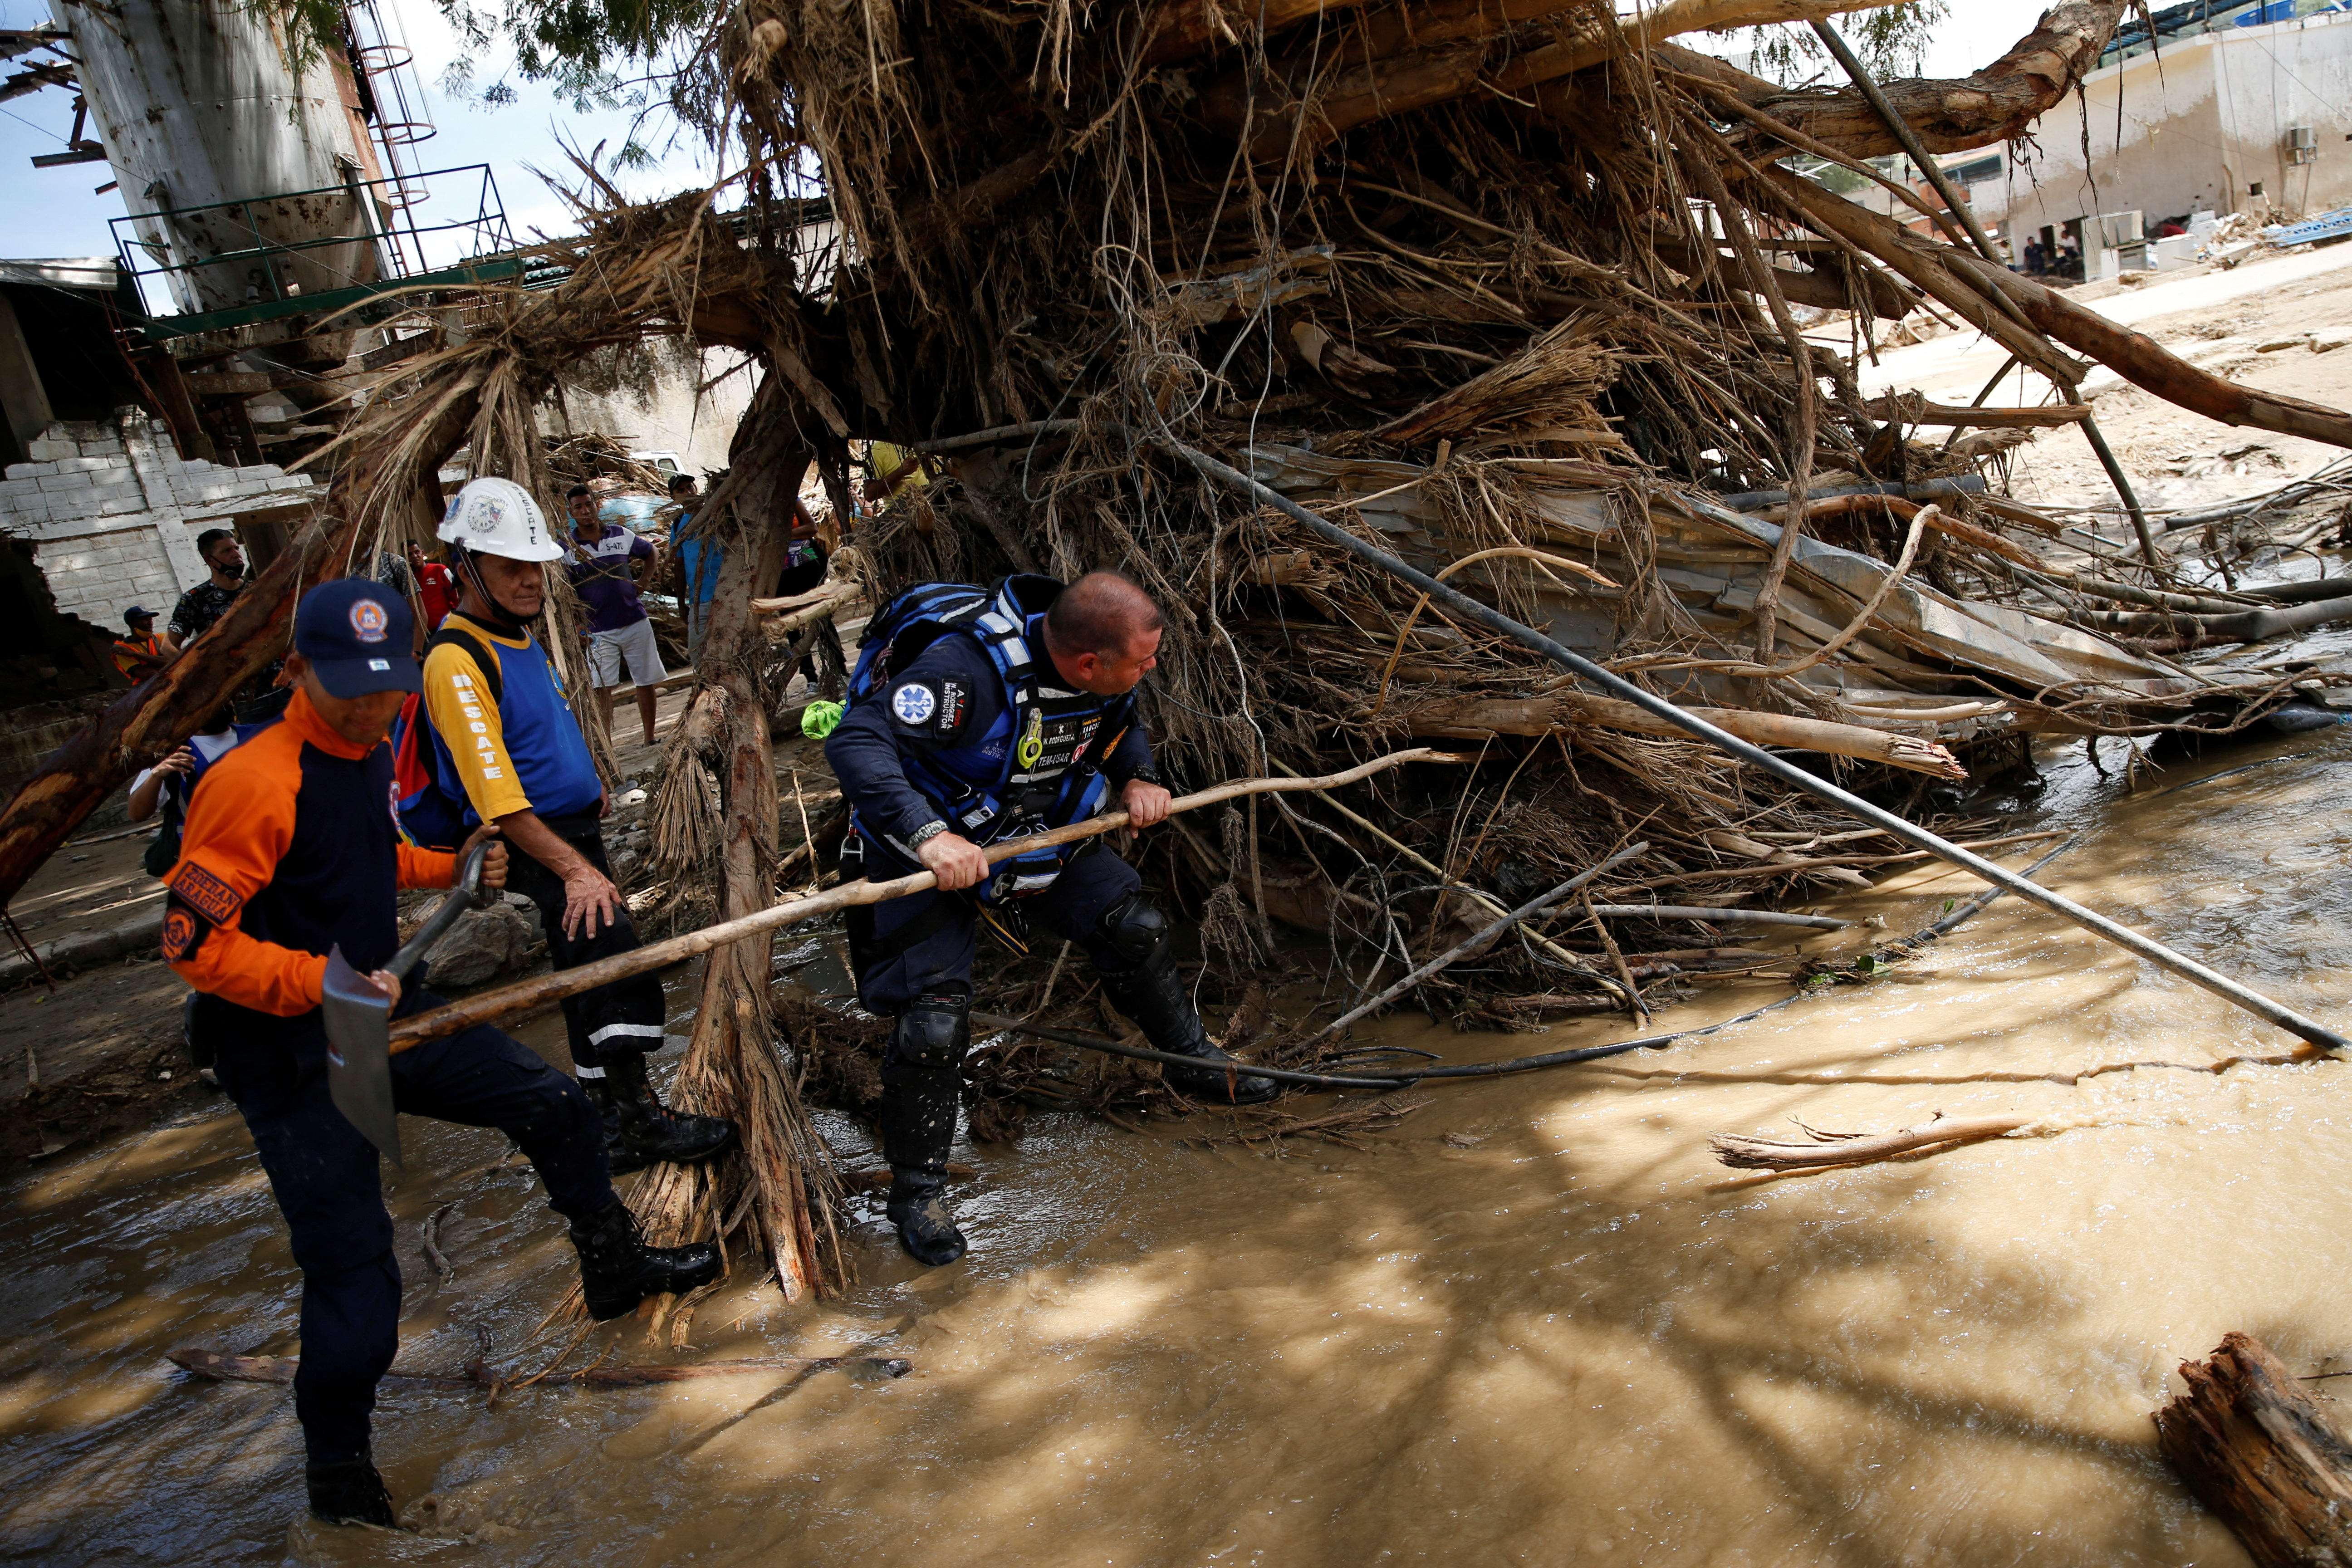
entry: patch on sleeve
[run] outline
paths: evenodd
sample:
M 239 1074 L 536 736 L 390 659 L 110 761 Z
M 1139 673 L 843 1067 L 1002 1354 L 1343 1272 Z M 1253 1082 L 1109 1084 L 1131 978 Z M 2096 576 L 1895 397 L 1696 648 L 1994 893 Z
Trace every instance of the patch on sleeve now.
M 211 926 L 189 909 L 174 903 L 168 909 L 161 931 L 161 948 L 163 958 L 169 963 L 177 963 L 193 957 L 200 947 Z
M 954 736 L 962 726 L 969 707 L 969 691 L 961 682 L 950 679 L 940 681 L 936 729 L 939 735 L 943 738 Z
M 236 919 L 245 900 L 226 881 L 193 860 L 183 861 L 167 884 L 174 894 L 198 913 L 215 924 L 225 926 Z
M 928 681 L 910 679 L 901 683 L 893 689 L 889 701 L 892 713 L 900 723 L 910 728 L 920 727 L 930 720 L 939 707 L 938 694 Z

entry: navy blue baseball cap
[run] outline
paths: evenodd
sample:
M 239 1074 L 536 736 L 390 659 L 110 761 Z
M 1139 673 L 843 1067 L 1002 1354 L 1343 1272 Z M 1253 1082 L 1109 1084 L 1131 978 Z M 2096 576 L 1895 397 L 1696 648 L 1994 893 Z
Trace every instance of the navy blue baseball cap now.
M 421 671 L 412 653 L 413 617 L 402 596 L 382 584 L 364 578 L 343 578 L 321 584 L 303 597 L 295 618 L 294 648 L 314 668 L 323 687 L 332 697 L 351 699 L 390 690 L 415 692 L 421 690 Z

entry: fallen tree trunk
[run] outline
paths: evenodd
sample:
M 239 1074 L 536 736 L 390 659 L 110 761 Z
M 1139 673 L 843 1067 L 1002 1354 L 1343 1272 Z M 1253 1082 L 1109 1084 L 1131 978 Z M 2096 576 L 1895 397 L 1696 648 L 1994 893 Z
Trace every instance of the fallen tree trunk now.
M 2131 330 L 2026 278 L 1955 248 L 1949 253 L 1952 266 L 1978 279 L 1982 288 L 2000 290 L 2019 305 L 2029 321 L 2050 338 L 2104 363 L 2127 381 L 2171 403 L 2229 425 L 2260 428 L 2352 447 L 2352 414 L 2227 380 L 2170 354 L 2147 335 Z
M 1400 716 L 1407 732 L 1416 737 L 1479 740 L 1504 734 L 1536 736 L 1572 731 L 1577 725 L 1597 725 L 1662 736 L 1680 736 L 1683 731 L 1632 703 L 1572 691 L 1531 698 L 1477 699 L 1423 706 Z M 1966 770 L 1945 746 L 1909 735 L 1819 720 L 1749 710 L 1694 708 L 1687 710 L 1741 740 L 1874 762 L 1948 778 L 1966 778 Z
M 707 810 L 715 792 L 719 821 L 695 824 L 694 852 L 682 863 L 661 857 L 673 881 L 715 881 L 721 925 L 758 915 L 775 902 L 777 800 L 765 701 L 757 673 L 765 638 L 751 596 L 757 584 L 774 582 L 783 564 L 791 500 L 811 459 L 807 447 L 795 442 L 792 403 L 772 375 L 737 433 L 730 475 L 704 510 L 725 541 L 698 668 L 703 674 L 665 762 L 656 820 L 666 826 Z M 749 931 L 710 951 L 703 973 L 695 1031 L 677 1082 L 688 1109 L 732 1120 L 740 1139 L 740 1158 L 713 1166 L 661 1166 L 632 1193 L 632 1205 L 654 1245 L 674 1246 L 714 1235 L 740 1205 L 745 1181 L 767 1257 L 786 1300 L 827 1294 L 847 1282 L 835 1215 L 838 1184 L 777 1049 L 768 997 L 768 943 Z
M 2154 1415 L 2158 1447 L 2192 1493 L 2226 1523 L 2255 1563 L 2267 1568 L 2352 1563 L 2352 1451 L 2311 1395 L 2260 1341 L 2231 1331 L 2205 1363 L 2184 1362 L 2179 1368 L 2188 1390 Z
M 2045 11 L 2035 28 L 1995 62 L 1962 79 L 1917 79 L 1884 82 L 1882 89 L 1931 153 L 1958 153 L 2023 136 L 2034 120 L 2061 101 L 2093 69 L 2129 5 L 2126 0 L 2077 0 Z M 1851 87 L 1838 90 L 1779 93 L 1749 100 L 1766 114 L 1850 156 L 1865 159 L 1905 151 L 1861 90 Z
M 51 755 L 0 811 L 0 902 L 5 902 L 113 790 L 195 731 L 204 717 L 218 709 L 287 647 L 292 607 L 305 589 L 331 574 L 349 554 L 356 527 L 331 514 L 314 523 L 238 597 L 226 615 L 193 644 L 184 656 L 120 700 Z
M 2250 642 L 2302 632 L 2326 624 L 2352 619 L 2352 598 L 2339 598 L 2284 608 L 2254 608 L 2221 614 L 2162 611 L 2070 611 L 2065 618 L 2072 624 L 2114 635 L 2149 637 L 2189 636 Z
M 1335 51 L 1344 67 L 1317 78 L 1311 96 L 1299 96 L 1287 79 L 1312 65 L 1318 51 L 1306 50 L 1265 73 L 1244 66 L 1212 82 L 1201 94 L 1200 112 L 1212 127 L 1244 141 L 1252 156 L 1276 160 L 1305 153 L 1360 126 L 1488 89 L 1513 96 L 1676 35 L 1821 17 L 1883 8 L 1895 0 L 1677 0 L 1568 41 L 1559 41 L 1547 26 L 1580 9 L 1563 0 L 1543 5 L 1505 0 L 1481 7 L 1426 38 L 1411 23 L 1371 35 L 1370 47 L 1391 46 L 1392 51 L 1366 56 L 1346 47 Z M 1490 68 L 1490 56 L 1513 28 L 1525 26 L 1527 47 Z
M 2168 353 L 2156 342 L 1969 251 L 1925 240 L 1898 224 L 1777 166 L 1760 170 L 1769 190 L 1824 235 L 1836 235 L 1889 265 L 2070 393 L 2081 384 L 2086 367 L 2051 349 L 2060 343 L 2113 369 L 2127 381 L 2169 402 L 2227 424 L 2262 428 L 2352 447 L 2352 416 L 2329 407 L 2229 382 Z M 2005 299 L 2029 326 L 2021 327 L 1998 301 Z

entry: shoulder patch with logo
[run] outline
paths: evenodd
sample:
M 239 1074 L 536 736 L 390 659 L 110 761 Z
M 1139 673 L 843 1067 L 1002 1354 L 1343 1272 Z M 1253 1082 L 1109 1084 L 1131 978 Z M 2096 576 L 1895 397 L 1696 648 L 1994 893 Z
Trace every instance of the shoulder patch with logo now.
M 166 962 L 176 963 L 193 956 L 201 944 L 210 927 L 186 908 L 175 905 L 168 910 L 161 931 L 161 952 Z
M 963 683 L 950 679 L 940 681 L 936 732 L 943 738 L 953 736 L 962 726 L 969 706 L 969 691 Z
M 901 724 L 910 728 L 920 727 L 931 720 L 939 706 L 938 694 L 928 681 L 910 679 L 902 682 L 893 689 L 889 700 L 892 714 Z
M 166 885 L 191 908 L 215 924 L 225 925 L 236 919 L 245 900 L 226 881 L 193 860 L 184 860 Z

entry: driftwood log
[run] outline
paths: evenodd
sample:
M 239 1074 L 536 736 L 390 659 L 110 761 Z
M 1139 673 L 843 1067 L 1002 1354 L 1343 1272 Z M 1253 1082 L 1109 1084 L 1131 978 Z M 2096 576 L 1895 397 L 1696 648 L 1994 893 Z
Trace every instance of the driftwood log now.
M 700 679 L 675 731 L 655 808 L 658 839 L 664 825 L 691 824 L 690 847 L 656 847 L 672 882 L 715 888 L 720 929 L 767 910 L 774 901 L 778 802 L 768 722 L 769 704 L 757 670 L 764 639 L 753 596 L 759 584 L 774 582 L 783 564 L 792 499 L 812 459 L 809 446 L 795 437 L 778 379 L 771 378 L 738 431 L 728 478 L 704 510 L 723 543 L 722 562 L 698 668 Z M 740 1155 L 714 1164 L 657 1167 L 632 1191 L 629 1201 L 654 1245 L 674 1246 L 718 1235 L 729 1215 L 750 1214 L 786 1300 L 824 1294 L 847 1282 L 836 1218 L 839 1187 L 780 1052 L 768 1005 L 768 942 L 747 932 L 738 941 L 711 945 L 702 977 L 694 1032 L 676 1085 L 688 1109 L 730 1119 L 740 1131 Z
M 2179 1368 L 2188 1390 L 2154 1415 L 2159 1448 L 2192 1493 L 2227 1524 L 2256 1563 L 2265 1568 L 2312 1568 L 2315 1565 L 2352 1565 L 2352 1450 L 2315 1400 L 2262 1342 L 2231 1331 L 2206 1363 L 2186 1362 Z
M 2030 1124 L 2036 1118 L 2014 1113 L 1946 1120 L 1939 1112 L 1927 1123 L 1885 1133 L 1871 1134 L 1829 1131 L 1799 1125 L 1811 1141 L 1800 1142 L 1724 1133 L 1710 1134 L 1709 1143 L 1721 1163 L 1734 1168 L 1786 1171 L 1826 1168 L 1882 1161 L 1926 1150 L 1939 1149 L 2006 1135 Z

